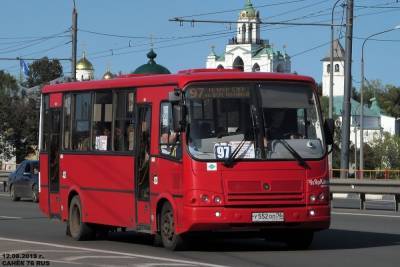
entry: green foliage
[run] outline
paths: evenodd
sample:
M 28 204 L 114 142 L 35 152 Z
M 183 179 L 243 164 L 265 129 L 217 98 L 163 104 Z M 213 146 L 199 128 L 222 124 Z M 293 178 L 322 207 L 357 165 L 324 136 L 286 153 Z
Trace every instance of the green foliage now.
M 63 74 L 63 70 L 59 60 L 50 60 L 46 57 L 36 61 L 29 65 L 29 75 L 27 79 L 27 87 L 33 87 L 38 85 L 42 85 L 53 80 L 62 76 Z
M 18 163 L 23 160 L 29 147 L 37 146 L 38 142 L 38 117 L 39 113 L 37 109 L 37 105 L 34 99 L 29 98 L 19 93 L 17 82 L 12 76 L 0 70 L 0 131 L 1 135 L 0 146 L 0 150 L 4 159 L 7 160 L 15 155 Z
M 381 108 L 382 109 L 389 115 L 395 118 L 400 118 L 400 87 L 396 87 L 392 85 L 387 85 L 384 91 L 378 98 L 378 102 Z
M 375 140 L 373 146 L 372 144 L 373 155 L 370 155 L 373 161 L 374 169 L 384 169 L 388 168 L 395 169 L 400 169 L 400 136 L 392 136 L 388 133 L 384 133 L 382 138 Z

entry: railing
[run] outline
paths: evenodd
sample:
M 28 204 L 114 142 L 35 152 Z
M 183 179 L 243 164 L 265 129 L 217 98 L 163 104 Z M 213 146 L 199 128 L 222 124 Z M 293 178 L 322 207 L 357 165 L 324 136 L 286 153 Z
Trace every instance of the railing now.
M 1 163 L 0 161 L 0 170 L 3 171 L 14 171 L 16 169 L 17 165 L 18 164 L 12 163 L 3 163 L 5 162 Z
M 330 176 L 334 179 L 338 179 L 340 176 L 340 172 L 345 172 L 345 176 L 348 178 L 361 179 L 368 179 L 372 180 L 374 179 L 397 180 L 395 179 L 400 180 L 400 170 L 387 169 L 379 170 L 356 170 L 354 171 L 346 169 L 332 169 L 332 176 Z

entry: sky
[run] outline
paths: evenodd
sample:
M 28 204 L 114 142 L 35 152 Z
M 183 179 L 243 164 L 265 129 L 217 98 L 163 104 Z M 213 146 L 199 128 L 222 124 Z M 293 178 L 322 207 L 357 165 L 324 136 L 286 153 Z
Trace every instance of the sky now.
M 112 1 L 98 0 L 75 0 L 78 13 L 78 60 L 84 51 L 94 66 L 96 79 L 100 79 L 109 67 L 113 73 L 129 73 L 148 60 L 146 56 L 152 45 L 158 55 L 156 61 L 174 73 L 180 70 L 205 67 L 206 58 L 213 45 L 217 54 L 222 54 L 229 39 L 235 36 L 235 25 L 220 24 L 190 23 L 181 24 L 167 21 L 175 17 L 184 17 L 188 19 L 226 20 L 235 22 L 246 0 L 116 0 Z M 70 31 L 72 19 L 73 0 L 2 0 L 0 12 L 0 69 L 19 77 L 20 69 L 18 61 L 3 60 L 6 58 L 39 58 L 44 57 L 65 59 L 71 57 L 71 36 Z M 329 49 L 330 27 L 312 26 L 282 26 L 262 25 L 261 39 L 268 39 L 276 50 L 285 50 L 292 58 L 292 71 L 313 77 L 318 83 L 322 80 L 322 64 L 320 60 L 327 55 Z M 362 41 L 370 35 L 393 28 L 400 24 L 400 0 L 355 0 L 355 9 L 352 71 L 353 85 L 358 88 L 360 84 L 360 62 Z M 337 0 L 252 0 L 254 6 L 259 12 L 263 22 L 289 21 L 296 22 L 330 23 L 332 7 Z M 365 49 L 365 76 L 367 80 L 379 79 L 385 84 L 400 86 L 400 29 L 376 36 L 376 40 L 368 40 Z M 341 0 L 335 10 L 334 16 L 336 25 L 345 22 L 345 14 L 341 5 Z M 340 37 L 343 47 L 345 46 L 345 27 L 335 27 L 335 38 Z M 65 76 L 70 75 L 71 65 L 69 61 L 62 61 Z M 28 64 L 33 62 L 27 59 Z

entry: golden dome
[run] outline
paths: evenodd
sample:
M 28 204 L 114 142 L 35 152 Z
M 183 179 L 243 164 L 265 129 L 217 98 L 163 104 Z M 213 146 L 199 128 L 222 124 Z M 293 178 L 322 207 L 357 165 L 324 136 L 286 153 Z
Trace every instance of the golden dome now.
M 111 72 L 111 71 L 108 70 L 103 76 L 103 79 L 106 80 L 112 79 L 116 76 L 112 73 Z
M 77 62 L 76 66 L 76 70 L 91 70 L 93 71 L 94 69 L 92 63 L 88 60 L 87 59 L 84 51 L 82 58 Z

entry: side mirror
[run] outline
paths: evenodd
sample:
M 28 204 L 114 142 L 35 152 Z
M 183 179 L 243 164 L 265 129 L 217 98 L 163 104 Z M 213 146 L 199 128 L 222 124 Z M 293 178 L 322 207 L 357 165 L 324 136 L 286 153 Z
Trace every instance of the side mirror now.
M 186 123 L 185 119 L 186 117 L 186 106 L 175 104 L 176 105 L 172 105 L 172 120 L 173 128 L 175 132 L 181 132 L 185 129 Z
M 168 97 L 169 101 L 173 103 L 180 102 L 182 101 L 182 92 L 179 88 L 175 88 L 174 91 L 170 92 L 169 93 Z
M 332 145 L 334 141 L 333 139 L 334 137 L 334 131 L 335 127 L 334 124 L 334 120 L 332 119 L 326 119 L 324 123 L 324 130 L 326 142 L 327 145 Z

